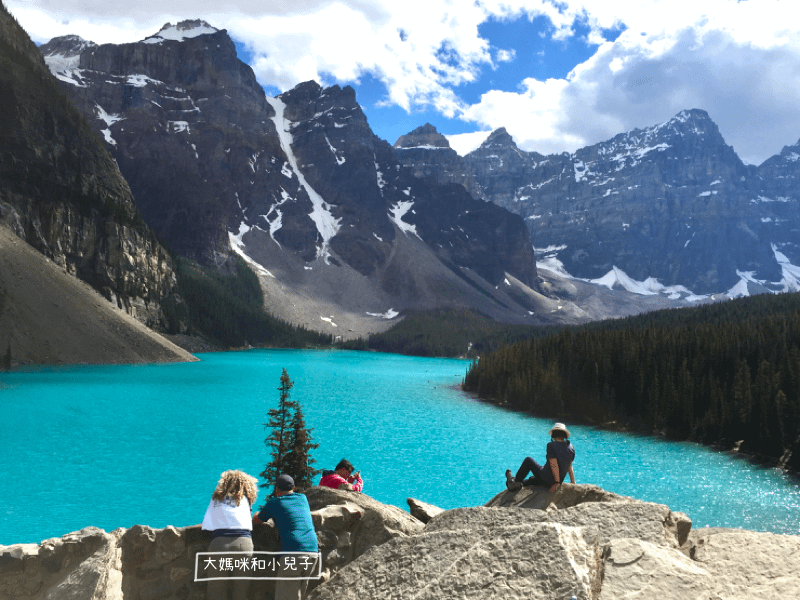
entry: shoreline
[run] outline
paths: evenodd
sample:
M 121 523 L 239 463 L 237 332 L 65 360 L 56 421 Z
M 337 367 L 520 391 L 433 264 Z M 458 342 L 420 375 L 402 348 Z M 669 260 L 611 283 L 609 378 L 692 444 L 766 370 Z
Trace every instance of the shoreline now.
M 657 439 L 669 442 L 689 442 L 741 460 L 745 460 L 760 467 L 777 469 L 797 480 L 798 485 L 800 485 L 800 472 L 785 466 L 787 457 L 776 458 L 748 452 L 739 448 L 743 441 L 737 441 L 734 447 L 729 448 L 716 443 L 708 444 L 694 440 L 669 437 L 664 432 L 648 432 L 639 430 L 626 423 L 617 421 L 608 421 L 600 424 L 571 415 L 563 415 L 559 416 L 536 414 L 527 411 L 515 409 L 502 402 L 480 398 L 477 393 L 464 390 L 460 385 L 452 387 L 478 402 L 488 404 L 504 410 L 541 419 L 568 419 L 571 424 L 589 427 L 597 430 L 615 432 L 640 437 Z

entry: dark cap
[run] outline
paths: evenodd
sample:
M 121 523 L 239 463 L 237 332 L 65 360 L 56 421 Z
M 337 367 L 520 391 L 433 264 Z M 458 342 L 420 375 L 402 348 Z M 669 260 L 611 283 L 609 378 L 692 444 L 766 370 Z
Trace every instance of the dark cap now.
M 282 474 L 277 477 L 275 487 L 280 491 L 290 491 L 295 488 L 295 484 L 291 476 L 286 474 Z

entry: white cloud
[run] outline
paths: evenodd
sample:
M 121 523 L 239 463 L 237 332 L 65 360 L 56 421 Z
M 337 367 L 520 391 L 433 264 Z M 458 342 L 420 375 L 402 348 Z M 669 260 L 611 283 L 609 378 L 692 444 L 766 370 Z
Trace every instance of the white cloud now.
M 446 136 L 452 149 L 456 151 L 459 155 L 463 156 L 479 147 L 486 139 L 490 135 L 491 131 L 481 131 L 479 132 L 458 134 Z
M 754 0 L 738 3 L 721 0 L 704 2 L 626 2 L 604 3 L 585 2 L 581 5 L 605 27 L 619 18 L 628 28 L 614 43 L 604 42 L 590 59 L 578 66 L 564 79 L 524 80 L 520 92 L 488 91 L 479 102 L 467 108 L 461 117 L 486 128 L 506 127 L 521 148 L 547 153 L 569 151 L 613 137 L 617 133 L 665 121 L 684 108 L 703 108 L 709 112 L 726 140 L 745 162 L 758 164 L 800 136 L 800 56 L 800 23 L 796 24 L 793 5 L 775 0 Z
M 353 83 L 368 73 L 386 85 L 386 102 L 408 109 L 432 107 L 447 116 L 473 121 L 480 130 L 505 126 L 523 148 L 545 153 L 564 151 L 606 139 L 623 131 L 664 121 L 683 108 L 704 108 L 715 119 L 728 143 L 748 162 L 759 162 L 800 137 L 800 35 L 795 3 L 784 0 L 569 0 L 378 0 L 311 0 L 254 2 L 235 0 L 224 5 L 206 0 L 175 0 L 166 7 L 151 0 L 123 4 L 97 0 L 6 0 L 6 5 L 35 40 L 39 42 L 72 32 L 98 43 L 135 41 L 157 32 L 164 23 L 200 17 L 246 44 L 255 54 L 252 65 L 261 83 L 284 90 L 310 78 L 327 83 Z M 594 55 L 562 79 L 522 79 L 516 92 L 489 90 L 471 107 L 459 95 L 459 85 L 476 80 L 480 72 L 511 60 L 520 48 L 493 47 L 479 35 L 479 25 L 491 19 L 531 18 L 542 14 L 552 21 L 551 37 L 563 40 L 573 35 L 576 22 L 590 29 L 585 41 L 598 47 Z M 613 43 L 603 41 L 604 28 L 627 28 Z

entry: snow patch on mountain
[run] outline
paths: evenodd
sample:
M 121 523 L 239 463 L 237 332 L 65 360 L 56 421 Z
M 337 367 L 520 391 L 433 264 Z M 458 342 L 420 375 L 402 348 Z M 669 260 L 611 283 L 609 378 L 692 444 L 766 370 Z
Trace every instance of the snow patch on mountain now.
M 335 159 L 338 165 L 345 164 L 347 158 L 339 156 L 338 151 L 332 144 L 329 139 L 327 135 L 325 135 L 325 139 L 329 148 L 334 156 Z
M 285 108 L 284 102 L 278 98 L 267 97 L 267 101 L 275 111 L 275 115 L 272 119 L 277 130 L 282 148 L 287 157 L 290 173 L 286 173 L 286 164 L 282 169 L 282 173 L 288 177 L 293 173 L 297 176 L 300 183 L 312 202 L 313 210 L 309 215 L 315 224 L 322 239 L 322 244 L 318 246 L 317 257 L 322 257 L 328 265 L 329 251 L 329 243 L 339 230 L 341 219 L 335 219 L 330 210 L 331 206 L 316 192 L 306 180 L 300 169 L 292 148 L 293 137 L 291 133 L 292 122 L 285 118 L 284 114 Z
M 372 313 L 368 312 L 364 313 L 370 316 L 389 320 L 397 317 L 400 313 L 392 308 L 384 313 Z
M 168 22 L 163 26 L 159 32 L 142 40 L 142 43 L 153 44 L 160 44 L 166 41 L 182 41 L 202 35 L 217 33 L 219 30 L 211 26 L 204 21 L 184 21 L 174 25 Z
M 78 70 L 80 59 L 80 53 L 73 55 L 54 54 L 44 57 L 45 63 L 53 74 L 57 76 L 61 73 L 72 70 Z
M 269 225 L 269 232 L 271 237 L 280 248 L 281 245 L 275 237 L 276 232 L 283 226 L 282 220 L 283 214 L 279 207 L 289 200 L 294 201 L 294 200 L 286 190 L 280 187 L 281 200 L 272 205 L 268 213 L 262 217 Z
M 682 285 L 666 286 L 660 283 L 656 278 L 650 277 L 643 281 L 634 280 L 623 271 L 617 267 L 613 267 L 605 276 L 596 279 L 584 280 L 595 284 L 602 285 L 611 289 L 619 287 L 633 293 L 641 295 L 665 295 L 671 299 L 675 300 L 683 298 L 688 301 L 693 302 L 704 300 L 709 296 L 695 294 Z
M 232 249 L 249 264 L 254 267 L 257 271 L 275 279 L 274 275 L 260 264 L 245 253 L 244 249 L 243 236 L 252 228 L 243 221 L 240 225 L 238 234 L 234 234 L 228 231 L 229 241 Z
M 159 85 L 163 85 L 163 82 L 153 79 L 143 74 L 132 74 L 125 77 L 125 83 L 134 87 L 146 87 L 150 83 Z
M 191 133 L 188 121 L 167 121 L 167 131 L 174 133 L 183 133 L 181 132 Z
M 401 231 L 406 235 L 410 232 L 420 239 L 421 239 L 416 230 L 416 226 L 405 222 L 401 219 L 413 208 L 414 202 L 412 201 L 400 201 L 391 207 L 389 214 L 390 218 Z
M 382 171 L 380 169 L 380 165 L 376 162 L 374 162 L 376 172 L 377 184 L 379 188 L 381 195 L 383 195 L 383 189 L 385 188 L 386 184 L 385 180 L 384 180 Z
M 773 243 L 771 246 L 776 260 L 781 268 L 783 277 L 781 283 L 783 286 L 783 291 L 792 292 L 800 291 L 800 267 L 793 265 L 786 256 L 778 250 L 777 246 Z
M 101 131 L 105 138 L 106 142 L 112 145 L 116 145 L 116 141 L 111 136 L 110 128 L 112 124 L 124 119 L 118 115 L 108 114 L 99 104 L 95 104 L 96 113 L 98 118 L 102 120 L 107 124 L 107 128 Z
M 61 81 L 68 83 L 77 87 L 84 88 L 88 87 L 81 74 L 81 70 L 76 68 L 77 69 L 69 69 L 62 71 L 52 71 L 55 77 Z

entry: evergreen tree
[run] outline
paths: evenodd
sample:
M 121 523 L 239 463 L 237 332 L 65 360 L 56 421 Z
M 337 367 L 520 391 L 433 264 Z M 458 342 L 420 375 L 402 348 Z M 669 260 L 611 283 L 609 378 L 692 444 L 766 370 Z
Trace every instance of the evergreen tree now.
M 287 457 L 291 447 L 291 424 L 296 403 L 289 399 L 290 389 L 294 386 L 284 367 L 280 380 L 281 384 L 279 388 L 280 394 L 278 407 L 268 411 L 269 422 L 264 424 L 265 428 L 271 429 L 271 433 L 265 440 L 265 444 L 270 450 L 271 460 L 260 475 L 264 481 L 260 487 L 272 487 L 280 474 L 286 473 Z
M 286 461 L 285 472 L 293 477 L 297 489 L 301 491 L 313 486 L 313 480 L 320 471 L 312 467 L 317 462 L 310 456 L 310 451 L 319 447 L 319 444 L 313 442 L 310 434 L 312 430 L 306 428 L 303 411 L 301 406 L 298 402 L 295 407 L 295 411 L 291 421 L 289 434 L 290 440 L 290 447 Z
M 290 391 L 293 386 L 286 369 L 282 369 L 280 392 L 278 408 L 268 410 L 269 422 L 264 426 L 271 429 L 271 433 L 264 441 L 270 452 L 271 460 L 260 475 L 264 480 L 260 487 L 271 487 L 279 475 L 286 474 L 292 477 L 298 490 L 303 490 L 313 485 L 312 480 L 320 472 L 311 466 L 316 462 L 310 455 L 310 451 L 317 448 L 319 444 L 312 443 L 311 430 L 306 428 L 304 416 L 300 403 L 289 399 Z

